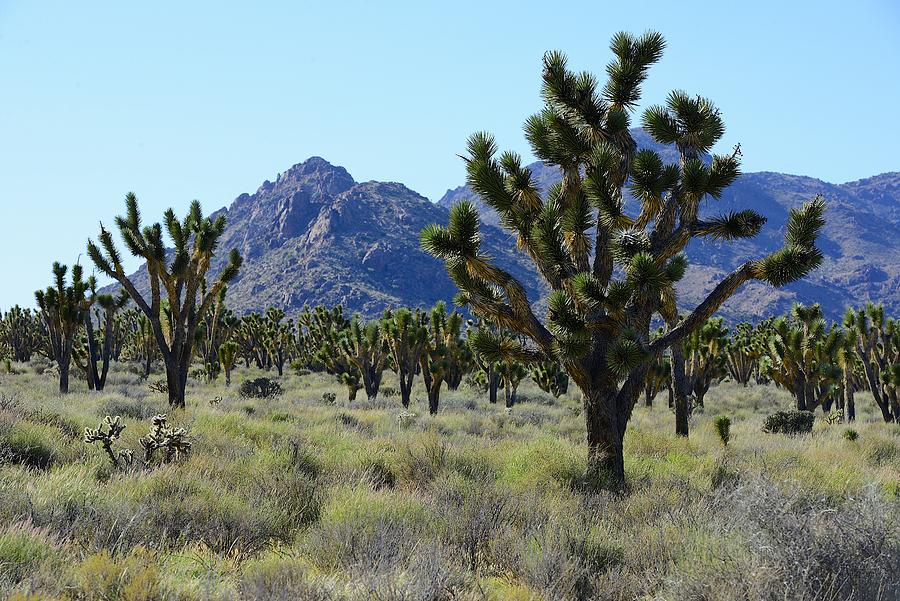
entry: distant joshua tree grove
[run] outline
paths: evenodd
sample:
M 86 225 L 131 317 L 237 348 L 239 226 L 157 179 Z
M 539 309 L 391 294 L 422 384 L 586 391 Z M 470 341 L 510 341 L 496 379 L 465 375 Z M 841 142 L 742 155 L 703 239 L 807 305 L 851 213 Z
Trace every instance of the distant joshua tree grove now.
M 479 316 L 527 339 L 527 344 L 484 328 L 472 336 L 474 351 L 491 362 L 559 360 L 582 393 L 588 445 L 588 475 L 619 483 L 624 481 L 623 440 L 633 407 L 644 385 L 651 359 L 669 347 L 681 349 L 681 341 L 703 323 L 746 282 L 757 279 L 779 287 L 803 277 L 820 263 L 822 256 L 815 244 L 823 222 L 824 202 L 819 197 L 791 212 L 783 248 L 767 256 L 747 261 L 723 279 L 695 309 L 679 319 L 675 286 L 687 269 L 686 246 L 695 236 L 727 240 L 755 237 L 766 219 L 751 209 L 706 219 L 700 216 L 701 203 L 718 197 L 739 176 L 739 148 L 706 164 L 701 158 L 722 136 L 725 124 L 711 101 L 674 90 L 663 105 L 650 107 L 643 113 L 642 126 L 659 143 L 676 145 L 680 163 L 665 165 L 656 152 L 638 149 L 628 129 L 649 67 L 661 58 L 665 40 L 655 32 L 637 37 L 620 32 L 610 43 L 614 58 L 607 66 L 608 81 L 601 87 L 593 74 L 570 72 L 564 54 L 549 51 L 543 59 L 543 110 L 527 119 L 524 132 L 537 158 L 561 170 L 562 180 L 542 197 L 520 157 L 511 151 L 500 154 L 492 136 L 480 132 L 469 137 L 466 161 L 468 185 L 499 214 L 503 226 L 517 236 L 517 246 L 528 255 L 551 290 L 546 323 L 537 317 L 521 283 L 493 263 L 480 249 L 479 214 L 473 202 L 461 202 L 452 209 L 448 227 L 431 225 L 422 232 L 422 247 L 443 261 L 460 292 L 456 300 Z M 675 390 L 687 391 L 681 352 L 672 360 Z M 651 341 L 649 328 L 656 314 L 668 325 L 665 332 Z M 625 213 L 625 186 L 639 203 L 637 215 Z

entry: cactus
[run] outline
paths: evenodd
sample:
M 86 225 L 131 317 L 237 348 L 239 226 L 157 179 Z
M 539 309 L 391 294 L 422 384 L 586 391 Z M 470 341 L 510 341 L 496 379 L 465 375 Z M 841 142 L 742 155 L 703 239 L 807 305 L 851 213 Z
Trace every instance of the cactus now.
M 182 457 L 189 453 L 192 445 L 184 428 L 173 428 L 168 425 L 166 414 L 160 414 L 153 417 L 152 426 L 147 436 L 140 438 L 139 442 L 144 452 L 144 467 L 151 467 L 157 450 L 162 450 L 162 463 L 169 463 Z
M 125 449 L 115 453 L 112 448 L 113 444 L 120 436 L 126 427 L 119 416 L 112 417 L 107 415 L 97 428 L 85 428 L 83 439 L 85 443 L 90 444 L 99 442 L 115 468 L 123 466 L 128 467 L 132 465 L 134 456 L 130 450 Z

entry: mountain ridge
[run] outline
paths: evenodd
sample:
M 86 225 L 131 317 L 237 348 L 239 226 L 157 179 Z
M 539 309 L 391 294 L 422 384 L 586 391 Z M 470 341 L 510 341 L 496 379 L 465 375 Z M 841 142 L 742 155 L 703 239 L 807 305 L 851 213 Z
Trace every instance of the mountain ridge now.
M 430 223 L 446 224 L 450 206 L 464 197 L 472 197 L 482 210 L 484 251 L 523 282 L 533 303 L 542 311 L 546 289 L 525 255 L 515 249 L 514 236 L 500 228 L 498 217 L 464 186 L 452 188 L 435 203 L 399 182 L 356 182 L 346 169 L 316 155 L 278 174 L 274 181 L 266 180 L 252 193 L 243 193 L 214 214 L 226 213 L 228 224 L 219 246 L 224 251 L 237 248 L 246 261 L 228 292 L 228 305 L 239 313 L 263 310 L 273 304 L 294 315 L 306 304 L 343 304 L 346 310 L 371 318 L 392 305 L 428 306 L 439 300 L 450 301 L 456 291 L 442 264 L 419 249 L 419 231 Z M 678 291 L 686 309 L 698 303 L 718 280 L 747 258 L 759 258 L 781 245 L 788 211 L 817 194 L 824 195 L 829 207 L 820 247 L 827 257 L 821 268 L 803 280 L 778 291 L 760 283 L 749 283 L 720 310 L 729 321 L 758 318 L 786 311 L 794 301 L 822 303 L 828 316 L 837 320 L 844 306 L 872 300 L 884 302 L 890 312 L 900 313 L 900 172 L 890 172 L 836 185 L 816 178 L 772 172 L 744 173 L 717 201 L 708 201 L 705 213 L 719 213 L 753 207 L 769 219 L 758 238 L 727 243 L 695 239 L 687 249 L 691 265 Z M 559 175 L 543 163 L 532 163 L 533 177 L 545 191 Z M 634 131 L 638 145 L 655 149 L 670 161 L 678 158 L 673 149 L 660 146 L 639 130 Z M 212 272 L 224 267 L 225 251 L 213 263 Z M 138 274 L 138 287 L 146 286 L 146 274 Z

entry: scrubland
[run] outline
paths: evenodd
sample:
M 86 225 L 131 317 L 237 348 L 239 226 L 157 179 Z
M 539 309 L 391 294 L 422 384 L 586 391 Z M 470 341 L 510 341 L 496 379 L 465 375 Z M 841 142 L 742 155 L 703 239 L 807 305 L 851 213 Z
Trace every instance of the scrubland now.
M 127 426 L 115 447 L 136 451 L 154 415 L 168 412 L 166 398 L 126 368 L 117 365 L 105 392 L 56 394 L 54 377 L 21 363 L 0 380 L 0 589 L 14 599 L 500 599 L 794 599 L 898 599 L 900 588 L 900 426 L 883 423 L 866 396 L 857 394 L 858 422 L 828 425 L 819 414 L 812 434 L 794 437 L 761 432 L 764 416 L 793 404 L 787 393 L 770 386 L 741 387 L 727 382 L 713 388 L 692 419 L 689 439 L 674 437 L 674 418 L 661 395 L 652 407 L 637 405 L 625 442 L 627 489 L 610 493 L 585 480 L 584 426 L 578 397 L 553 398 L 527 383 L 521 387 L 519 404 L 508 410 L 467 385 L 443 394 L 439 416 L 429 417 L 424 389 L 415 389 L 413 407 L 404 413 L 390 373 L 377 400 L 347 402 L 345 390 L 325 374 L 284 375 L 282 396 L 272 399 L 243 399 L 236 392 L 242 379 L 264 375 L 253 370 L 236 371 L 234 385 L 190 383 L 187 410 L 168 413 L 169 423 L 186 429 L 193 447 L 187 456 L 165 465 L 114 467 L 100 446 L 83 443 L 83 432 L 108 415 L 119 415 Z M 730 443 L 724 447 L 712 424 L 718 414 L 732 421 Z

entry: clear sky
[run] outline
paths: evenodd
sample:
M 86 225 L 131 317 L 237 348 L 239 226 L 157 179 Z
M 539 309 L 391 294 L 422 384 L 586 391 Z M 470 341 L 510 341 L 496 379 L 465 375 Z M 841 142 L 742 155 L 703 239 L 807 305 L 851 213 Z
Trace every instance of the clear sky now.
M 720 107 L 728 127 L 720 149 L 742 142 L 746 171 L 774 170 L 841 182 L 900 169 L 897 147 L 900 136 L 900 3 L 894 0 L 707 2 L 487 2 L 386 2 L 62 1 L 0 0 L 0 309 L 15 303 L 33 305 L 33 290 L 48 285 L 52 261 L 75 262 L 102 220 L 108 223 L 122 210 L 124 193 L 133 189 L 141 200 L 145 217 L 157 220 L 168 205 L 182 213 L 195 197 L 211 212 L 313 154 L 346 167 L 357 180 L 397 180 L 434 200 L 464 180 L 460 154 L 471 131 L 494 131 L 502 147 L 529 153 L 520 128 L 525 118 L 539 108 L 540 57 L 547 48 L 567 51 L 572 66 L 602 74 L 613 32 L 658 29 L 667 38 L 668 50 L 644 87 L 646 105 L 660 102 L 673 87 L 708 96 Z

